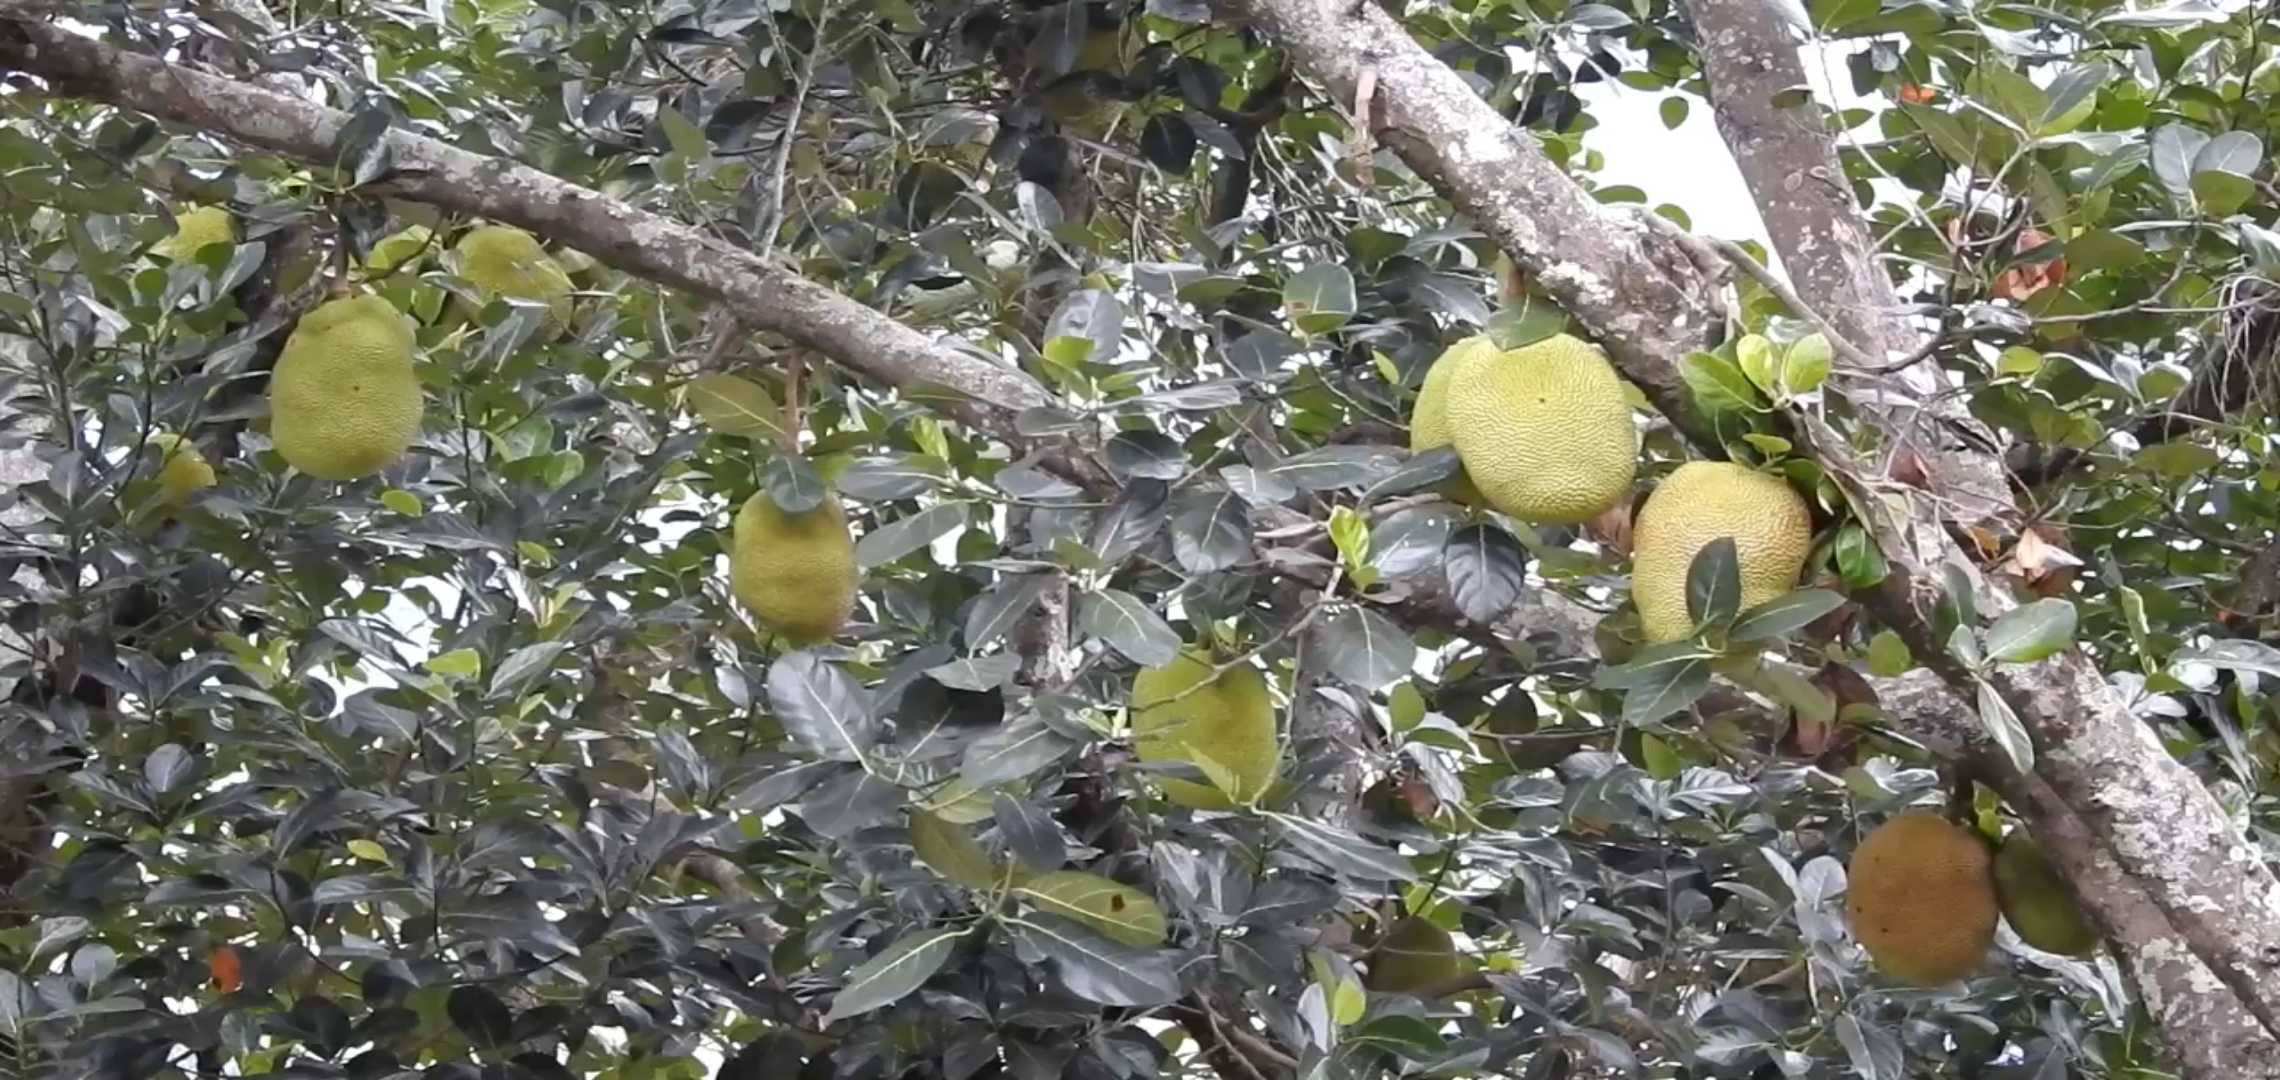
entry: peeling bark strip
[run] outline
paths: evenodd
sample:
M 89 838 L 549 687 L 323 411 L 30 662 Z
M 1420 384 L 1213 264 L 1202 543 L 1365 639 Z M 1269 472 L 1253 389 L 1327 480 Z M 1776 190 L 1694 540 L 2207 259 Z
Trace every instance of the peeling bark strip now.
M 399 129 L 388 133 L 395 171 L 382 182 L 389 194 L 509 224 L 567 244 L 616 269 L 720 303 L 749 327 L 774 332 L 887 385 L 909 390 L 933 383 L 973 400 L 942 404 L 944 414 L 1020 447 L 1031 444 L 1013 429 L 1016 411 L 1053 401 L 1045 389 L 1018 369 L 949 349 L 851 299 L 661 215 L 648 213 L 597 192 L 513 162 L 477 155 Z M 56 26 L 10 17 L 23 5 L 0 2 L 0 67 L 39 76 L 62 95 L 107 103 L 304 161 L 329 162 L 337 136 L 351 115 L 273 91 L 129 52 Z
M 1450 198 L 1607 346 L 1621 370 L 1665 410 L 1687 406 L 1675 366 L 1709 331 L 1706 279 L 1687 256 L 1685 241 L 1623 221 L 1593 201 L 1377 5 L 1346 0 L 1229 0 L 1239 12 L 1260 25 L 1335 99 L 1350 99 L 1367 71 L 1373 74 L 1381 140 Z M 2215 1022 L 2222 1002 L 2205 994 L 2211 972 L 2272 1032 L 2280 1024 L 2280 888 L 2199 781 L 2145 735 L 2079 648 L 2043 664 L 2006 670 L 1998 684 L 2028 725 L 2041 752 L 2038 774 L 2060 801 L 2022 806 L 2034 834 L 2081 838 L 2063 864 L 2080 874 L 2104 855 L 2142 892 L 2101 890 L 2086 897 L 2102 924 L 2118 932 L 2143 933 L 2148 910 L 2163 914 L 2176 934 L 2125 945 L 2136 971 L 2169 975 L 2171 993 L 2198 989 L 2197 1007 L 2168 1013 L 2187 1027 L 2168 1032 L 2175 1045 L 2237 1043 L 2238 1015 Z M 1807 257 L 1811 305 L 1838 327 L 1881 327 L 1883 309 L 1862 268 L 1869 253 L 1844 249 L 1840 237 L 1866 237 L 1857 208 L 1834 192 L 1828 198 L 1791 200 L 1768 210 L 1779 243 Z M 1753 13 L 1721 30 L 1740 65 L 1786 85 L 1776 63 L 1797 71 L 1794 45 L 1758 0 L 1716 0 L 1703 8 Z M 1826 134 L 1770 110 L 1775 125 L 1734 147 L 1745 172 L 1772 178 L 1776 161 L 1834 161 Z M 1930 568 L 1963 555 L 1939 528 L 1912 529 L 1917 549 L 1886 551 L 1902 580 L 1937 581 Z M 1923 621 L 1910 597 L 1889 591 L 1874 600 L 1885 619 L 1920 630 Z M 1818 448 L 1834 471 L 1873 477 L 1835 441 Z M 1712 91 L 1728 103 L 1747 99 L 1747 86 Z M 1980 472 L 1990 463 L 1963 458 L 1964 473 Z M 1916 436 L 1912 408 L 1908 428 L 1886 435 Z M 1785 179 L 1770 189 L 1788 195 Z

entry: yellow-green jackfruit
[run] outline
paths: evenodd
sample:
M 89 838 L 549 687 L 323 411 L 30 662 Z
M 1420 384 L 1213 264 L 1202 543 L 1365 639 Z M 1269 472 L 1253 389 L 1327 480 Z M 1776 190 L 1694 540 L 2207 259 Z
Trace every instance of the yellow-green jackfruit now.
M 152 248 L 152 252 L 175 261 L 187 261 L 194 258 L 199 250 L 211 244 L 235 244 L 237 237 L 235 221 L 227 208 L 220 206 L 202 206 L 177 215 L 175 231 Z
M 1623 381 L 1597 346 L 1563 333 L 1520 348 L 1464 359 L 1447 377 L 1442 408 L 1447 428 L 1470 480 L 1492 507 L 1519 520 L 1545 524 L 1571 524 L 1585 521 L 1613 507 L 1630 491 L 1635 475 L 1639 443 Z
M 1196 809 L 1227 810 L 1250 803 L 1271 787 L 1279 771 L 1281 751 L 1274 704 L 1264 672 L 1248 662 L 1234 667 L 1207 683 L 1217 665 L 1209 650 L 1188 649 L 1164 667 L 1145 669 L 1136 676 L 1131 701 L 1135 752 L 1142 762 L 1193 762 L 1202 754 L 1232 772 L 1236 789 L 1234 799 L 1213 784 L 1166 776 L 1156 777 L 1169 801 Z
M 1848 867 L 1847 913 L 1852 935 L 1868 951 L 1876 967 L 1903 982 L 1920 986 L 1936 986 L 1964 977 L 1981 965 L 1992 942 L 2000 913 L 1988 845 L 1977 833 L 1927 811 L 1908 811 L 1894 816 L 1859 842 Z
M 1728 462 L 1697 461 L 1678 466 L 1651 494 L 1635 519 L 1631 594 L 1639 613 L 1643 635 L 1650 644 L 1687 638 L 1695 628 L 1686 608 L 1686 581 L 1694 556 L 1719 537 L 1733 537 L 1742 588 L 1741 611 L 1786 594 L 1796 586 L 1811 544 L 1811 518 L 1805 502 L 1782 478 Z
M 551 312 L 544 333 L 550 336 L 569 326 L 574 286 L 566 272 L 530 233 L 510 226 L 486 225 L 469 230 L 456 244 L 460 276 L 476 288 L 487 300 L 506 297 L 546 304 Z
M 168 504 L 178 503 L 197 490 L 213 486 L 216 481 L 216 472 L 193 443 L 177 434 L 168 432 L 153 432 L 148 440 L 160 456 L 161 464 L 155 474 L 161 501 Z
M 1074 870 L 1061 870 L 1026 878 L 1013 890 L 1043 910 L 1081 921 L 1116 941 L 1136 947 L 1150 948 L 1162 945 L 1168 928 L 1160 906 L 1144 892 L 1097 874 Z
M 296 469 L 322 479 L 347 481 L 377 473 L 399 459 L 421 432 L 424 401 L 414 368 L 415 338 L 406 318 L 381 296 L 361 295 L 328 300 L 301 318 L 283 348 L 269 383 L 270 436 L 278 452 Z
M 1371 951 L 1365 984 L 1370 990 L 1388 993 L 1408 993 L 1457 977 L 1465 972 L 1463 958 L 1457 954 L 1451 933 L 1425 917 L 1412 915 L 1394 922 Z
M 2003 914 L 2022 940 L 2036 948 L 2061 955 L 2085 956 L 2093 952 L 2101 940 L 2067 885 L 2042 854 L 2036 841 L 2022 829 L 2013 831 L 2000 846 L 1993 860 L 1993 875 Z
M 820 505 L 800 513 L 786 513 L 764 490 L 745 501 L 733 521 L 730 550 L 731 592 L 762 626 L 796 643 L 812 643 L 832 639 L 850 619 L 860 583 L 853 540 L 836 494 L 827 493 Z
M 1445 350 L 1428 368 L 1412 407 L 1409 450 L 1415 455 L 1448 445 L 1451 439 L 1445 404 L 1449 381 L 1459 368 L 1479 358 L 1494 355 L 1499 351 L 1493 339 L 1484 333 L 1463 339 Z M 1460 462 L 1459 472 L 1441 487 L 1441 493 L 1452 501 L 1469 506 L 1485 506 L 1486 500 L 1464 471 Z

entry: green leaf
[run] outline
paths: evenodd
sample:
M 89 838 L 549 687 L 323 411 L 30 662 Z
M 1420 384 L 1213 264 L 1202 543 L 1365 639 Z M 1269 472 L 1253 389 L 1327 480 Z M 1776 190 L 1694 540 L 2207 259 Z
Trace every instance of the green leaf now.
M 918 989 L 945 965 L 964 929 L 942 928 L 908 934 L 849 973 L 848 978 L 820 1023 L 825 1026 L 893 1004 Z
M 1707 661 L 1713 655 L 1691 640 L 1655 644 L 1639 650 L 1625 664 L 1603 667 L 1595 674 L 1593 684 L 1601 689 L 1620 691 L 1662 684 L 1674 678 L 1673 670 L 1694 663 Z
M 1875 542 L 1866 529 L 1855 522 L 1847 522 L 1838 532 L 1833 545 L 1833 560 L 1841 578 L 1848 589 L 1859 590 L 1875 586 L 1887 576 L 1889 568 Z
M 1134 888 L 1087 871 L 1063 870 L 1040 875 L 1016 885 L 1014 892 L 1036 904 L 1041 910 L 1084 922 L 1118 943 L 1147 949 L 1163 944 L 1167 931 L 1166 918 L 1154 899 Z
M 780 440 L 784 434 L 780 409 L 770 393 L 754 382 L 728 374 L 712 373 L 695 377 L 683 387 L 683 400 L 702 422 L 715 431 L 725 435 L 771 441 Z
M 1139 950 L 1117 942 L 1079 922 L 1048 913 L 1003 919 L 1021 961 L 1032 964 L 1049 963 L 1060 981 L 1072 995 L 1105 1005 L 1146 1008 L 1168 1004 L 1180 996 L 1179 980 L 1167 956 L 1161 951 Z
M 1782 358 L 1774 343 L 1761 334 L 1745 334 L 1736 344 L 1736 355 L 1739 368 L 1757 391 L 1768 395 L 1778 391 L 1783 384 Z
M 1867 661 L 1870 673 L 1883 678 L 1894 678 L 1912 669 L 1915 663 L 1913 655 L 1905 641 L 1895 632 L 1888 628 L 1877 632 L 1871 639 L 1867 653 Z
M 447 652 L 428 659 L 422 665 L 423 669 L 442 675 L 472 678 L 478 675 L 482 668 L 482 658 L 476 650 L 463 648 Z
M 1658 666 L 1652 669 L 1653 677 L 1623 694 L 1622 721 L 1626 726 L 1639 726 L 1654 723 L 1688 708 L 1710 689 L 1712 670 L 1708 659 L 1694 659 L 1682 663 Z
M 711 155 L 711 147 L 703 132 L 676 107 L 665 105 L 657 110 L 656 119 L 665 134 L 673 152 L 683 156 L 693 162 L 707 160 Z
M 1502 305 L 1491 315 L 1485 330 L 1500 349 L 1509 350 L 1521 348 L 1557 335 L 1566 329 L 1568 321 L 1566 313 L 1550 302 L 1532 295 L 1524 295 Z
M 1831 371 L 1833 363 L 1833 347 L 1825 335 L 1815 332 L 1791 344 L 1783 361 L 1781 373 L 1781 391 L 1792 397 L 1807 394 L 1819 388 Z
M 408 517 L 417 517 L 423 514 L 425 508 L 417 495 L 404 490 L 391 488 L 381 492 L 380 502 L 389 510 Z
M 760 483 L 767 496 L 780 510 L 789 515 L 805 514 L 821 505 L 828 493 L 823 480 L 812 464 L 802 454 L 786 453 L 769 458 L 760 471 Z
M 2035 762 L 2035 753 L 2029 736 L 2017 714 L 1990 683 L 1976 679 L 1977 711 L 1983 726 L 1991 738 L 2004 753 L 2014 769 L 2023 774 L 2031 773 Z
M 1320 628 L 1310 643 L 1328 669 L 1339 678 L 1371 692 L 1412 675 L 1417 652 L 1416 643 L 1398 626 L 1369 608 L 1352 606 L 1331 617 Z
M 1306 268 L 1286 281 L 1283 291 L 1284 309 L 1296 327 L 1303 333 L 1310 335 L 1326 333 L 1342 327 L 1357 312 L 1356 287 L 1352 274 L 1344 265 L 1336 263 L 1319 263 Z
M 1690 110 L 1689 98 L 1676 94 L 1663 98 L 1658 105 L 1659 116 L 1666 129 L 1675 130 L 1682 126 L 1688 117 Z
M 1998 355 L 1996 367 L 1999 374 L 2009 376 L 2030 377 L 2040 372 L 2045 362 L 2042 353 L 2025 346 L 2009 346 Z
M 960 501 L 942 503 L 910 516 L 886 523 L 862 537 L 854 547 L 858 568 L 869 570 L 901 559 L 931 545 L 969 522 L 973 503 Z
M 1997 619 L 1984 635 L 1983 642 L 1987 655 L 1997 662 L 2014 663 L 2031 663 L 2047 658 L 2067 648 L 2072 642 L 2077 622 L 2076 608 L 2070 600 L 2052 597 L 2040 599 L 2007 612 Z
M 1263 815 L 1275 825 L 1278 837 L 1311 861 L 1340 876 L 1359 880 L 1408 882 L 1417 880 L 1417 874 L 1409 859 L 1391 849 L 1375 844 L 1352 832 L 1318 821 L 1276 812 L 1267 812 Z
M 1763 410 L 1767 403 L 1738 365 L 1710 352 L 1689 353 L 1681 365 L 1681 373 L 1698 406 L 1709 412 L 1754 412 Z
M 1640 749 L 1645 768 L 1650 777 L 1658 781 L 1668 781 L 1678 777 L 1683 770 L 1684 761 L 1671 747 L 1667 741 L 1650 732 L 1641 734 Z
M 1731 536 L 1720 536 L 1703 546 L 1691 559 L 1686 584 L 1686 600 L 1688 613 L 1698 628 L 1722 629 L 1736 616 L 1741 596 L 1737 544 Z
M 1146 667 L 1162 667 L 1177 657 L 1182 641 L 1161 616 L 1136 596 L 1118 589 L 1104 589 L 1084 596 L 1080 605 L 1076 628 L 1082 634 L 1100 639 L 1134 662 Z
M 914 807 L 910 811 L 909 829 L 915 857 L 948 881 L 976 891 L 996 885 L 998 874 L 986 850 L 964 829 L 931 812 Z
M 1727 633 L 1728 640 L 1734 642 L 1750 642 L 1776 639 L 1802 627 L 1841 607 L 1846 601 L 1841 594 L 1818 588 L 1801 588 L 1761 604 L 1741 614 Z
M 2135 467 L 2160 475 L 2179 478 L 2194 476 L 2216 469 L 2222 460 L 2213 449 L 2186 441 L 2170 441 L 2147 446 L 2137 451 L 2131 459 Z

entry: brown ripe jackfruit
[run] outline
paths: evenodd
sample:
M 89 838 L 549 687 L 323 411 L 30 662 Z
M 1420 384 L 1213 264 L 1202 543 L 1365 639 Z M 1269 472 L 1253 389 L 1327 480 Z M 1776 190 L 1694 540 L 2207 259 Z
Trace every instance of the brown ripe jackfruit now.
M 542 333 L 546 337 L 560 332 L 569 325 L 574 286 L 568 275 L 532 234 L 510 226 L 486 225 L 469 230 L 454 247 L 459 261 L 458 273 L 487 299 L 506 297 L 546 304 L 550 315 Z
M 1876 967 L 1904 983 L 1935 987 L 1964 977 L 1981 965 L 1993 940 L 2000 913 L 1988 846 L 1979 834 L 1927 811 L 1908 811 L 1894 816 L 1859 842 L 1848 867 L 1847 914 L 1852 936 L 1868 951 Z
M 1632 597 L 1639 614 L 1642 633 L 1649 644 L 1683 640 L 1695 630 L 1686 605 L 1686 583 L 1694 557 L 1719 537 L 1731 537 L 1735 542 L 1741 588 L 1740 609 L 1744 611 L 1785 594 L 1795 588 L 1811 546 L 1811 517 L 1804 501 L 1783 478 L 1730 462 L 1692 461 L 1677 467 L 1658 485 L 1638 514 L 1633 533 Z
M 1263 671 L 1248 663 L 1237 665 L 1198 690 L 1217 665 L 1209 650 L 1188 649 L 1164 667 L 1142 670 L 1135 678 L 1131 701 L 1135 753 L 1142 762 L 1193 762 L 1203 755 L 1232 772 L 1237 795 L 1232 799 L 1215 784 L 1162 775 L 1156 778 L 1170 802 L 1196 809 L 1227 810 L 1254 801 L 1271 787 L 1279 771 L 1281 752 L 1274 703 Z
M 1428 368 L 1412 406 L 1410 440 L 1411 454 L 1419 454 L 1451 444 L 1446 405 L 1448 384 L 1458 369 L 1478 358 L 1495 355 L 1499 351 L 1493 339 L 1487 334 L 1479 334 L 1459 341 L 1440 354 Z M 1452 501 L 1467 506 L 1485 506 L 1487 501 L 1459 464 L 1458 472 L 1441 486 L 1441 493 Z
M 821 504 L 801 513 L 787 513 L 763 490 L 746 500 L 733 520 L 730 548 L 731 592 L 762 626 L 796 643 L 814 643 L 834 638 L 849 620 L 860 584 L 853 540 L 837 496 L 827 492 Z
M 1464 973 L 1464 959 L 1457 954 L 1451 933 L 1425 917 L 1413 915 L 1394 922 L 1371 951 L 1365 985 L 1372 991 L 1388 993 L 1409 993 L 1456 977 Z
M 1626 388 L 1604 353 L 1596 345 L 1561 333 L 1531 344 L 1464 361 L 1448 376 L 1443 403 L 1448 434 L 1462 460 L 1469 480 L 1495 509 L 1523 521 L 1541 524 L 1575 524 L 1591 519 L 1620 502 L 1632 489 L 1638 458 L 1638 438 Z
M 1994 855 L 1993 874 L 2004 917 L 2023 941 L 2043 951 L 2070 956 L 2086 956 L 2094 951 L 2101 940 L 2068 887 L 2040 851 L 2038 843 L 2022 829 L 2012 831 Z
M 330 300 L 301 317 L 288 339 L 269 379 L 270 435 L 276 450 L 296 469 L 322 479 L 344 481 L 371 475 L 394 463 L 420 434 L 425 401 L 414 368 L 415 337 L 404 316 L 380 295 L 361 295 Z

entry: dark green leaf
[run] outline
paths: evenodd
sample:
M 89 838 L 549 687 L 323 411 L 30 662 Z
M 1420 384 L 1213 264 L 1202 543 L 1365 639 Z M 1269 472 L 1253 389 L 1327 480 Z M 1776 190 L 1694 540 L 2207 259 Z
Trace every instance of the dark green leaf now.
M 1108 441 L 1105 454 L 1109 465 L 1122 475 L 1168 481 L 1181 479 L 1188 469 L 1187 456 L 1177 442 L 1159 432 L 1151 430 L 1128 430 L 1119 432 Z
M 1686 585 L 1687 611 L 1697 627 L 1723 628 L 1737 615 L 1741 594 L 1737 545 L 1731 536 L 1720 536 L 1703 546 L 1690 561 Z
M 1351 273 L 1345 266 L 1335 263 L 1317 263 L 1288 278 L 1283 289 L 1284 309 L 1299 330 L 1309 335 L 1326 333 L 1345 325 L 1357 310 L 1355 282 Z
M 1409 635 L 1379 613 L 1362 607 L 1349 607 L 1328 618 L 1310 639 L 1315 653 L 1334 675 L 1367 691 L 1376 691 L 1411 674 L 1416 656 L 1416 645 Z
M 1986 654 L 1995 661 L 2010 663 L 2029 663 L 2045 659 L 2063 650 L 2072 643 L 2077 621 L 2076 611 L 2072 601 L 2060 598 L 2043 598 L 2006 612 L 1984 633 L 1983 644 Z
M 1281 840 L 1310 861 L 1337 875 L 1363 881 L 1416 881 L 1418 875 L 1409 860 L 1393 850 L 1375 844 L 1352 832 L 1324 823 L 1288 814 L 1265 812 Z
M 1817 588 L 1806 588 L 1796 590 L 1759 605 L 1741 614 L 1729 630 L 1726 638 L 1733 642 L 1770 641 L 1792 632 L 1841 607 L 1845 602 L 1843 595 Z
M 1167 1004 L 1180 996 L 1180 982 L 1164 953 L 1127 947 L 1072 919 L 1052 914 L 1032 914 L 1003 920 L 1023 963 L 1048 964 L 1062 985 L 1075 996 L 1106 1005 L 1144 1008 Z
M 1978 715 L 1989 736 L 2005 754 L 2012 767 L 2021 774 L 2031 773 L 2035 762 L 2035 753 L 2030 736 L 2016 713 L 1998 691 L 1985 680 L 1975 680 Z
M 827 488 L 812 464 L 802 456 L 794 454 L 781 454 L 770 457 L 762 466 L 760 472 L 761 484 L 771 501 L 787 514 L 801 514 L 819 507 L 827 493 Z
M 1164 666 L 1177 656 L 1181 642 L 1179 637 L 1162 618 L 1143 601 L 1129 593 L 1115 589 L 1104 589 L 1084 596 L 1080 604 L 1077 628 L 1080 633 L 1103 640 L 1132 661 L 1147 667 Z
M 477 1046 L 495 1048 L 507 1045 L 511 1038 L 513 1017 L 507 1005 L 488 988 L 475 985 L 462 985 L 452 990 L 446 1000 L 446 1011 L 455 1026 Z
M 1452 534 L 1443 549 L 1443 565 L 1452 600 L 1466 617 L 1482 624 L 1492 624 L 1510 612 L 1518 602 L 1526 586 L 1526 556 L 1516 540 L 1507 531 L 1484 523 L 1466 526 Z
M 821 1023 L 827 1025 L 890 1005 L 914 992 L 945 965 L 964 931 L 956 928 L 942 928 L 910 933 L 850 972 Z
M 856 544 L 855 553 L 858 568 L 868 570 L 893 562 L 927 547 L 969 522 L 973 504 L 961 501 L 941 503 L 913 515 L 891 521 L 864 535 Z
M 1231 493 L 1197 490 L 1182 496 L 1172 520 L 1173 555 L 1181 567 L 1194 574 L 1208 574 L 1230 569 L 1249 561 L 1252 556 L 1253 528 L 1251 506 Z
M 771 664 L 766 681 L 768 703 L 787 733 L 809 751 L 830 760 L 860 761 L 877 740 L 878 724 L 866 691 L 851 677 L 813 652 L 794 652 Z

